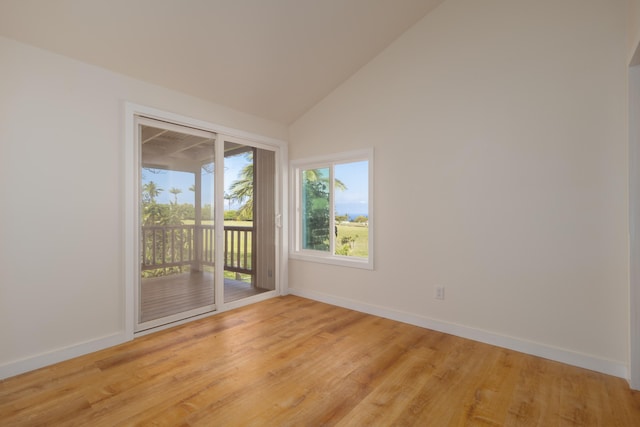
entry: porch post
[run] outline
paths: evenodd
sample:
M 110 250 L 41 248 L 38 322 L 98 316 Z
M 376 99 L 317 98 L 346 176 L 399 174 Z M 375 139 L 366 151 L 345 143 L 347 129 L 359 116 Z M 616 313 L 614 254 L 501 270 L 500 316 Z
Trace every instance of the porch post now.
M 195 213 L 194 230 L 193 240 L 194 244 L 194 258 L 192 262 L 192 270 L 200 272 L 202 270 L 203 248 L 203 244 L 202 237 L 203 239 L 202 222 L 201 183 L 202 173 L 202 168 L 199 166 L 195 172 L 194 197 L 194 209 Z

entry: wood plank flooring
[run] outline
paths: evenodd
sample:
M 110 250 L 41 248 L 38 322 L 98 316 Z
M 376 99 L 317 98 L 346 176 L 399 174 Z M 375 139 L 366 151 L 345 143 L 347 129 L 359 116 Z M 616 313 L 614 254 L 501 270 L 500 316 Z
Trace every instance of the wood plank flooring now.
M 128 343 L 5 380 L 0 383 L 0 426 L 33 426 L 50 425 L 103 426 L 155 425 L 176 426 L 447 426 L 640 426 L 640 393 L 631 391 L 624 380 L 598 373 L 293 296 L 286 295 L 139 338 Z

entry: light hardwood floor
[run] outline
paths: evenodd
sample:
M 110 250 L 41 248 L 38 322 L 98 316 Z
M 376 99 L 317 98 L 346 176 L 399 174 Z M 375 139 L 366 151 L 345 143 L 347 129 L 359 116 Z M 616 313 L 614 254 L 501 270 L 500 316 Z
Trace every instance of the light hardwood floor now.
M 631 391 L 624 380 L 598 373 L 293 296 L 286 295 L 139 338 L 131 342 L 2 381 L 0 385 L 0 425 L 66 425 L 89 426 L 141 425 L 218 426 L 310 426 L 333 425 L 356 426 L 447 426 L 452 425 L 503 426 L 566 426 L 585 425 L 614 426 L 640 426 L 640 393 Z

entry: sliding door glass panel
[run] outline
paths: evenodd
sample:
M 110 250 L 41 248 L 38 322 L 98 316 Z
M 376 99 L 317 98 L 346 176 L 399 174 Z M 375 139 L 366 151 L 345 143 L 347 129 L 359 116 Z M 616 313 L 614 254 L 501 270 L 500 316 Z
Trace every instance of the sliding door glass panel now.
M 140 258 L 141 262 L 138 298 L 138 330 L 156 326 L 210 311 L 215 308 L 214 287 L 214 155 L 215 134 L 141 118 L 138 127 L 141 158 L 140 190 Z
M 224 141 L 225 160 L 224 263 L 224 302 L 227 303 L 275 289 L 275 238 L 275 152 L 232 142 Z

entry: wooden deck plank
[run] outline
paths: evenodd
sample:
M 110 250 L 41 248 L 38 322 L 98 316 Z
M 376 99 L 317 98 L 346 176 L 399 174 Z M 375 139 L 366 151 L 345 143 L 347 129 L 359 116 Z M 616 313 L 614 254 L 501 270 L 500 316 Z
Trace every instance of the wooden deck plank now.
M 372 425 L 487 425 L 538 425 L 629 426 L 640 425 L 640 392 L 631 391 L 624 380 L 528 355 L 292 296 L 271 299 L 142 337 L 131 342 L 0 381 L 0 423 L 4 426 L 66 425 Z
M 141 321 L 145 322 L 214 304 L 213 279 L 212 273 L 201 272 L 197 273 L 185 273 L 159 277 L 141 279 Z M 225 279 L 224 288 L 224 299 L 226 303 L 234 301 L 264 292 L 267 290 L 255 287 L 250 284 L 239 280 Z

